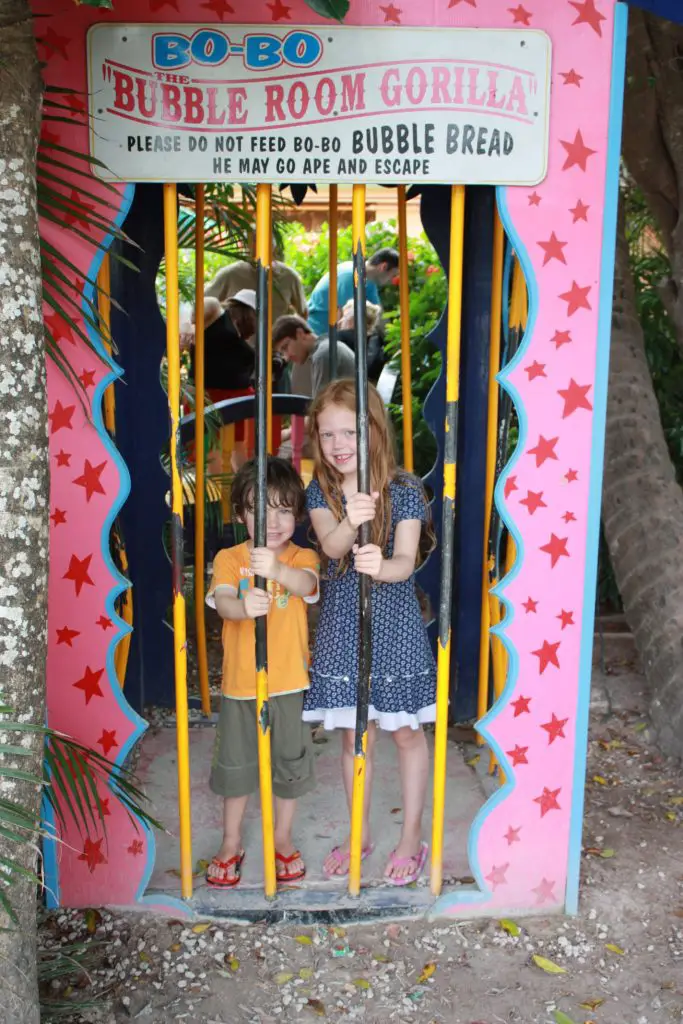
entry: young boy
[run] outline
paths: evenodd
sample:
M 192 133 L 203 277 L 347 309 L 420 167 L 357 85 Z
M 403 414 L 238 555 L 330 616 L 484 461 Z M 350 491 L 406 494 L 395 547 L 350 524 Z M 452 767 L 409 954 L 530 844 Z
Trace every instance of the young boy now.
M 267 615 L 269 705 L 275 817 L 276 879 L 285 884 L 305 877 L 305 866 L 290 837 L 297 799 L 315 787 L 310 729 L 302 720 L 303 695 L 308 686 L 308 636 L 306 604 L 318 601 L 318 555 L 313 551 L 301 548 L 290 542 L 297 522 L 303 515 L 305 503 L 303 482 L 291 464 L 279 458 L 267 459 L 267 547 L 254 548 L 254 501 L 257 467 L 253 459 L 238 471 L 232 484 L 232 501 L 236 517 L 246 525 L 249 541 L 218 552 L 213 564 L 213 575 L 207 599 L 223 619 L 223 671 L 222 698 L 210 782 L 211 790 L 224 798 L 223 843 L 206 872 L 209 886 L 230 888 L 239 882 L 244 854 L 241 844 L 241 826 L 249 795 L 259 789 L 255 687 L 255 619 Z M 267 591 L 254 587 L 254 574 L 267 579 Z

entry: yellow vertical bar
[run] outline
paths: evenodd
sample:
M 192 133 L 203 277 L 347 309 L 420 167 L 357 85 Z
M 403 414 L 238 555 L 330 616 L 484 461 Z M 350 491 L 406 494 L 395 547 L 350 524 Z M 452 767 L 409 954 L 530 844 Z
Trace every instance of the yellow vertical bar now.
M 452 531 L 456 494 L 457 424 L 457 408 L 459 395 L 462 305 L 465 193 L 464 185 L 452 186 L 451 194 L 447 340 L 446 345 L 446 402 L 443 500 L 444 504 L 444 531 L 450 529 L 449 535 L 442 534 L 442 568 L 437 665 L 436 723 L 435 727 L 431 878 L 432 895 L 439 895 L 442 886 L 447 752 L 448 713 L 450 679 L 451 631 L 450 627 L 453 544 Z M 447 515 L 448 506 L 452 511 Z
M 399 264 L 399 288 L 401 343 L 401 379 L 403 414 L 403 462 L 407 471 L 413 472 L 414 466 L 413 443 L 412 388 L 412 378 L 410 344 L 410 312 L 408 264 L 407 210 L 406 187 L 402 184 L 398 189 Z
M 195 463 L 196 467 L 195 492 L 195 618 L 199 682 L 203 715 L 209 716 L 211 712 L 209 685 L 205 613 L 205 471 L 206 464 L 205 441 L 204 304 L 204 221 L 205 199 L 204 185 L 197 185 L 195 200 L 195 424 Z
M 486 713 L 488 706 L 490 651 L 490 626 L 489 592 L 492 568 L 490 564 L 491 553 L 489 547 L 498 441 L 498 383 L 496 377 L 500 369 L 501 349 L 502 303 L 504 248 L 504 228 L 496 211 L 494 225 L 493 250 L 493 274 L 492 279 L 489 366 L 485 501 L 484 542 L 478 690 L 477 718 L 481 719 Z M 477 742 L 481 744 L 484 740 L 477 734 Z
M 171 519 L 173 579 L 173 620 L 178 776 L 181 892 L 184 899 L 192 896 L 192 864 L 189 742 L 187 676 L 186 609 L 183 588 L 182 541 L 183 505 L 182 483 L 178 463 L 178 444 L 180 405 L 179 292 L 178 281 L 177 192 L 175 184 L 164 184 L 163 193 L 166 278 L 167 345 L 172 515 Z
M 362 846 L 362 834 L 366 773 L 367 725 L 362 738 L 362 752 L 355 754 L 354 760 L 350 837 L 349 882 L 349 893 L 353 896 L 359 896 L 361 884 Z M 352 191 L 352 245 L 354 255 L 360 245 L 364 256 L 366 227 L 366 186 L 354 184 Z M 357 706 L 356 715 L 360 712 Z M 360 329 L 357 323 L 356 330 Z
M 257 663 L 256 684 L 256 707 L 264 866 L 264 891 L 267 899 L 272 899 L 276 893 L 276 881 L 270 728 L 268 704 L 269 692 L 267 662 L 267 633 L 262 646 L 259 640 L 259 630 L 267 631 L 266 621 L 257 621 L 256 658 Z M 265 369 L 266 381 L 266 412 L 267 438 L 272 438 L 272 378 L 271 335 L 268 331 L 267 344 L 263 345 L 262 329 L 267 329 L 268 317 L 264 320 L 261 304 L 264 297 L 261 285 L 263 266 L 269 280 L 272 242 L 272 219 L 271 210 L 272 190 L 270 185 L 258 184 L 257 189 L 256 212 L 256 258 L 259 269 L 257 280 L 258 318 L 257 341 L 257 371 L 265 349 L 267 354 Z M 265 478 L 263 467 L 266 451 L 262 441 L 263 426 L 261 408 L 262 386 L 257 378 L 256 452 L 259 463 L 259 477 Z M 256 526 L 256 542 L 265 543 L 265 511 L 259 508 L 257 491 Z M 263 503 L 268 499 L 265 492 L 262 496 Z M 265 296 L 267 302 L 268 288 L 266 283 Z M 264 537 L 260 538 L 260 524 Z
M 110 357 L 112 355 L 111 334 L 111 292 L 110 259 L 109 254 L 105 254 L 98 276 L 98 308 L 102 323 L 102 341 Z M 103 399 L 103 407 L 105 427 L 111 436 L 115 437 L 115 392 L 113 382 L 106 388 Z

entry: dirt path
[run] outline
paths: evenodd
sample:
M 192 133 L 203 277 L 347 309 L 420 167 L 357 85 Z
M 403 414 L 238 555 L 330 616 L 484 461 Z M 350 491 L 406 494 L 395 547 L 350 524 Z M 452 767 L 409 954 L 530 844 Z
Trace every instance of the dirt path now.
M 683 1021 L 683 774 L 680 767 L 661 761 L 648 744 L 638 676 L 624 675 L 603 679 L 610 714 L 594 713 L 591 731 L 581 912 L 577 919 L 530 919 L 509 923 L 507 933 L 499 922 L 378 925 L 338 929 L 302 927 L 247 928 L 206 925 L 195 927 L 144 917 L 72 912 L 45 914 L 41 933 L 44 947 L 82 940 L 91 945 L 90 981 L 82 972 L 53 985 L 52 997 L 96 1001 L 79 1019 L 93 1023 L 116 1024 L 133 1020 L 156 1024 L 184 1021 L 200 1024 L 266 1024 L 279 1021 L 394 1022 L 429 1024 L 661 1024 Z M 546 973 L 533 958 L 541 955 L 562 969 L 562 973 Z

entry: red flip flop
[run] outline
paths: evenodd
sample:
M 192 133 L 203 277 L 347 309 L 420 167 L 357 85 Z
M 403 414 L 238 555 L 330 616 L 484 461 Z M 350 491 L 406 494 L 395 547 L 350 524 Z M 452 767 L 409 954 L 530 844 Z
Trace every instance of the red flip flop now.
M 221 861 L 216 857 L 212 858 L 211 864 L 219 868 L 223 873 L 223 879 L 219 876 L 209 876 L 208 871 L 205 877 L 208 885 L 215 888 L 231 888 L 236 886 L 241 880 L 241 870 L 245 855 L 244 849 L 226 861 Z M 231 877 L 227 877 L 228 871 L 234 865 L 234 873 Z
M 296 860 L 301 859 L 301 855 L 300 851 L 296 850 L 289 856 L 284 856 L 276 851 L 275 858 L 277 863 L 283 865 L 285 870 L 278 870 L 276 867 L 276 881 L 281 884 L 286 884 L 300 880 L 304 878 L 306 874 L 306 870 L 305 866 L 298 872 L 289 872 L 288 867 Z

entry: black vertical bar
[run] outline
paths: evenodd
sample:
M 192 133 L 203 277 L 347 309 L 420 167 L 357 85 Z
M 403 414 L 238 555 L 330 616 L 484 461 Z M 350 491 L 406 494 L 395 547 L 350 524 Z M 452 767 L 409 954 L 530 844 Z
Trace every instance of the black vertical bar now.
M 255 426 L 257 473 L 254 499 L 255 511 L 255 531 L 254 542 L 256 547 L 265 547 L 267 542 L 267 410 L 268 336 L 268 272 L 260 260 L 257 263 L 257 335 L 255 355 Z M 259 616 L 255 621 L 256 633 L 256 672 L 267 668 L 267 620 L 265 616 Z M 254 582 L 256 587 L 266 590 L 267 583 L 262 577 L 256 576 Z
M 366 308 L 366 273 L 364 247 L 359 240 L 354 256 L 354 312 L 356 351 L 355 371 L 356 395 L 357 457 L 358 491 L 369 495 L 371 490 L 369 452 L 367 345 Z M 360 599 L 359 604 L 360 627 L 359 662 L 356 705 L 355 756 L 363 755 L 363 740 L 367 730 L 372 652 L 371 579 L 367 574 L 359 574 Z M 360 547 L 371 542 L 371 526 L 369 522 L 360 526 L 359 535 Z

